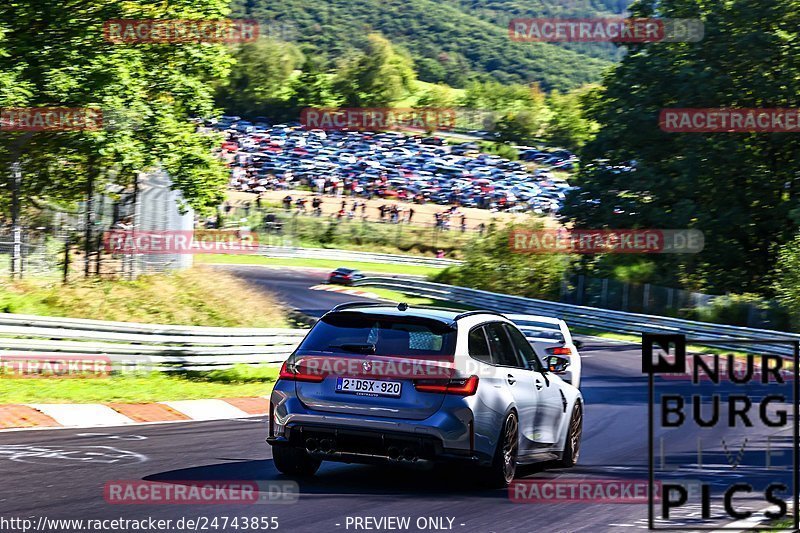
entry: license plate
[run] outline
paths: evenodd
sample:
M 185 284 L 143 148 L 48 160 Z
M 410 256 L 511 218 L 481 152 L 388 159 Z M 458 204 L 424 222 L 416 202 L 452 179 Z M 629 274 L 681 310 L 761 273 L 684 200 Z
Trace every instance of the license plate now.
M 336 392 L 348 393 L 371 396 L 378 396 L 399 397 L 401 394 L 402 383 L 400 382 L 338 377 L 336 385 Z

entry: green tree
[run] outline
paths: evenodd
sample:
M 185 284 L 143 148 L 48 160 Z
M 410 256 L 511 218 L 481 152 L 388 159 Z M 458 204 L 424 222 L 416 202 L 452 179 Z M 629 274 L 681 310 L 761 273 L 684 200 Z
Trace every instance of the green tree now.
M 108 182 L 129 187 L 138 173 L 162 165 L 191 205 L 200 209 L 219 203 L 226 179 L 225 165 L 210 153 L 219 139 L 198 133 L 190 117 L 208 117 L 214 113 L 211 82 L 227 76 L 230 60 L 226 45 L 205 43 L 128 45 L 115 44 L 104 39 L 104 22 L 114 19 L 135 19 L 222 18 L 227 12 L 224 0 L 180 0 L 158 5 L 143 0 L 120 3 L 113 0 L 94 0 L 57 4 L 44 0 L 17 0 L 0 5 L 0 27 L 5 28 L 4 53 L 0 55 L 0 71 L 5 79 L 12 75 L 16 105 L 92 108 L 103 110 L 103 129 L 97 131 L 20 134 L 6 132 L 0 135 L 1 173 L 17 155 L 22 162 L 24 175 L 22 198 L 26 205 L 43 198 L 68 202 L 81 199 L 90 178 L 98 189 Z
M 420 107 L 449 108 L 454 106 L 456 100 L 451 89 L 449 87 L 438 85 L 433 85 L 422 93 L 418 98 L 416 106 Z
M 772 274 L 774 292 L 777 299 L 784 308 L 788 310 L 791 318 L 793 330 L 800 331 L 800 234 L 792 240 L 781 246 L 777 253 L 777 260 L 775 268 Z
M 800 2 L 796 0 L 738 0 L 714 5 L 696 0 L 638 1 L 631 10 L 634 16 L 688 17 L 701 18 L 705 24 L 705 37 L 700 43 L 660 43 L 632 46 L 620 64 L 606 79 L 604 87 L 586 113 L 601 126 L 597 136 L 581 151 L 582 164 L 577 183 L 582 189 L 569 196 L 563 214 L 579 227 L 695 228 L 705 232 L 705 251 L 694 255 L 664 255 L 654 258 L 660 274 L 670 276 L 675 282 L 696 290 L 766 293 L 770 291 L 767 275 L 775 261 L 776 248 L 796 234 L 797 223 L 790 214 L 798 205 L 800 141 L 796 135 L 775 133 L 666 133 L 659 128 L 658 117 L 663 108 L 772 107 L 796 108 L 800 102 L 800 56 L 796 51 L 800 36 Z M 636 171 L 627 171 L 619 165 L 632 165 Z
M 340 103 L 334 93 L 331 78 L 327 73 L 323 71 L 319 60 L 313 57 L 308 56 L 302 66 L 302 72 L 292 81 L 292 106 L 298 110 L 309 107 L 335 107 Z
M 532 254 L 516 253 L 512 251 L 511 240 L 514 231 L 539 231 L 545 228 L 540 221 L 523 224 L 509 225 L 498 229 L 491 226 L 485 237 L 475 239 L 464 253 L 464 263 L 457 267 L 450 267 L 437 276 L 437 281 L 500 293 L 536 298 L 553 298 L 557 297 L 561 281 L 570 263 L 570 256 L 554 254 Z
M 396 50 L 386 38 L 377 34 L 370 34 L 364 50 L 345 60 L 341 64 L 334 81 L 335 91 L 343 97 L 344 105 L 352 107 L 385 107 L 406 96 L 412 91 L 415 78 L 413 63 L 407 54 Z
M 229 111 L 244 115 L 252 115 L 267 114 L 269 109 L 275 107 L 285 107 L 293 96 L 292 89 L 298 85 L 292 82 L 293 73 L 303 62 L 303 56 L 298 48 L 293 44 L 263 37 L 254 42 L 241 45 L 235 53 L 236 64 L 233 68 L 227 84 L 220 89 L 220 104 Z
M 547 97 L 547 105 L 551 113 L 550 119 L 546 127 L 545 138 L 549 144 L 566 148 L 573 151 L 580 149 L 597 132 L 597 124 L 585 117 L 585 107 L 591 101 L 592 93 L 597 88 L 589 86 L 563 94 L 558 91 L 554 91 Z
M 536 84 L 527 85 L 515 84 L 504 85 L 492 80 L 481 82 L 477 81 L 470 84 L 466 89 L 462 103 L 464 107 L 505 112 L 536 109 L 544 105 L 545 95 Z

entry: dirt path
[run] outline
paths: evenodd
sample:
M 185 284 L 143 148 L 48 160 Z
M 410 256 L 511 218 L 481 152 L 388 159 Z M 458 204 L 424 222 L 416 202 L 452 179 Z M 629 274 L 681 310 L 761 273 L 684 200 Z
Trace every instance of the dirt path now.
M 417 204 L 402 201 L 378 199 L 368 200 L 361 198 L 356 198 L 360 202 L 367 202 L 366 214 L 369 220 L 375 221 L 379 220 L 379 206 L 384 205 L 390 206 L 395 205 L 403 209 L 413 208 L 414 212 L 412 221 L 414 225 L 431 226 L 435 221 L 434 213 L 441 213 L 448 209 L 448 206 L 433 204 Z M 527 213 L 493 213 L 488 210 L 473 208 L 459 208 L 459 214 L 451 218 L 451 227 L 458 227 L 460 223 L 460 212 L 466 216 L 468 229 L 473 229 L 482 223 L 487 225 L 493 220 L 499 224 L 503 224 L 513 221 L 522 223 L 531 220 L 532 215 Z M 301 197 L 309 197 L 306 209 L 311 211 L 310 198 L 313 194 L 308 191 L 288 190 L 290 191 L 268 191 L 261 194 L 266 203 L 279 203 L 288 194 L 294 199 Z M 339 198 L 326 194 L 323 198 L 322 210 L 324 215 L 336 214 L 341 207 L 342 201 L 346 201 L 347 209 L 353 204 L 353 198 L 343 196 Z M 228 199 L 234 205 L 241 205 L 246 202 L 255 205 L 256 195 L 237 191 L 228 191 Z M 542 218 L 536 217 L 545 222 L 548 227 L 554 227 L 558 224 L 552 218 Z M 356 216 L 361 217 L 361 210 L 359 206 Z

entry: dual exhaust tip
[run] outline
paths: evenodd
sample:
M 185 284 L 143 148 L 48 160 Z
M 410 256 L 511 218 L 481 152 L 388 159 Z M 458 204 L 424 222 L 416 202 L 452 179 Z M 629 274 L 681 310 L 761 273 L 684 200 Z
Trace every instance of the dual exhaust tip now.
M 337 453 L 336 442 L 332 439 L 325 438 L 325 439 L 308 438 L 305 443 L 307 452 L 312 453 L 334 454 Z M 390 460 L 397 461 L 401 461 L 416 462 L 419 458 L 415 450 L 408 447 L 401 449 L 391 445 L 387 450 L 387 456 Z
M 310 438 L 306 440 L 306 450 L 311 453 L 316 452 L 331 454 L 336 453 L 335 445 L 335 441 L 332 439 L 322 439 L 318 440 L 314 438 Z
M 402 451 L 396 447 L 389 447 L 387 450 L 387 456 L 392 460 L 415 462 L 419 459 L 417 453 L 411 448 L 407 447 L 402 449 Z

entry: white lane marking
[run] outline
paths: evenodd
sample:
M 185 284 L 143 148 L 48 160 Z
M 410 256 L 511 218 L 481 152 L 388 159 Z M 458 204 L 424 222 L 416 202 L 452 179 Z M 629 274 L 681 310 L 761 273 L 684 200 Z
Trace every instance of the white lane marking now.
M 247 417 L 247 413 L 222 400 L 211 399 L 213 400 L 188 400 L 159 402 L 185 415 L 195 421 L 204 420 L 234 419 Z
M 34 431 L 59 431 L 81 429 L 91 429 L 95 426 L 84 424 L 80 426 L 64 427 L 60 426 L 56 427 L 36 427 L 14 428 L 0 429 L 0 435 L 7 433 L 12 433 Z M 170 424 L 187 424 L 197 422 L 194 420 L 174 420 L 170 421 L 138 422 L 137 421 L 136 426 L 152 426 Z M 247 415 L 241 418 L 246 418 L 264 416 L 262 415 Z M 239 421 L 239 418 L 231 419 L 228 421 Z M 129 425 L 125 424 L 126 428 Z
M 82 437 L 96 437 L 105 438 L 113 440 L 145 440 L 149 437 L 138 435 L 116 435 L 105 433 L 80 433 L 75 436 Z
M 63 426 L 80 426 L 89 422 L 94 426 L 113 426 L 133 424 L 134 421 L 107 406 L 99 404 L 27 404 L 27 406 L 35 409 L 52 418 L 58 423 Z
M 148 461 L 147 456 L 134 452 L 107 446 L 49 446 L 27 445 L 0 445 L 0 457 L 11 461 L 27 463 L 56 463 L 64 461 L 72 461 L 109 464 L 122 463 L 138 463 Z

